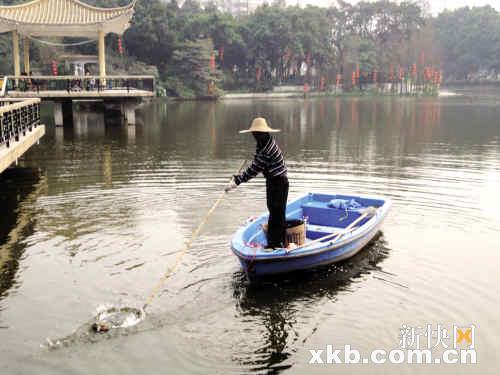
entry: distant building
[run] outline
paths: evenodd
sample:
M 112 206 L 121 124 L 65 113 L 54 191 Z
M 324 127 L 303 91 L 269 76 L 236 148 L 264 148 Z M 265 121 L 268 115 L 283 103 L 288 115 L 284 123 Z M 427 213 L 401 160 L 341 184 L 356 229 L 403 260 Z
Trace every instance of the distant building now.
M 214 4 L 222 11 L 230 13 L 236 17 L 247 15 L 255 11 L 256 8 L 264 4 L 269 4 L 273 1 L 263 0 L 197 0 L 203 8 L 209 5 Z
M 195 0 L 203 7 L 213 4 L 215 4 L 219 10 L 230 13 L 234 16 L 237 17 L 243 16 L 254 12 L 259 6 L 266 4 L 281 6 L 281 7 L 292 6 L 306 7 L 308 5 L 317 5 L 317 0 Z M 327 0 L 323 2 L 323 6 L 338 6 L 338 2 L 335 0 Z

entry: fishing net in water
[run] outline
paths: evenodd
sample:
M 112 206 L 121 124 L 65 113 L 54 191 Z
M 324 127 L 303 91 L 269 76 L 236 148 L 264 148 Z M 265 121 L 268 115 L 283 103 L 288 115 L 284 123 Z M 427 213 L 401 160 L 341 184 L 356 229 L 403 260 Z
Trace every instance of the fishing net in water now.
M 42 347 L 46 347 L 51 350 L 85 343 L 95 343 L 110 338 L 132 334 L 142 327 L 140 323 L 145 320 L 145 313 L 143 309 L 127 307 L 98 307 L 96 316 L 78 328 L 71 335 L 57 339 L 46 338 L 46 344 L 42 344 Z
M 100 311 L 97 315 L 94 322 L 91 327 L 95 332 L 106 332 L 112 329 L 123 328 L 128 328 L 136 325 L 144 319 L 145 315 L 144 310 L 130 307 L 113 307 Z

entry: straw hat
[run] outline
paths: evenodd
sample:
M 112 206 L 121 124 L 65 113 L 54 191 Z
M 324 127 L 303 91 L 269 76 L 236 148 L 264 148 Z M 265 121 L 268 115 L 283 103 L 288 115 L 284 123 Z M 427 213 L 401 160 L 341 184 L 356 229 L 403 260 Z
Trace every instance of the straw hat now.
M 242 130 L 238 133 L 260 132 L 270 132 L 268 133 L 277 132 L 281 131 L 278 129 L 272 129 L 267 123 L 266 119 L 259 117 L 260 118 L 256 118 L 253 120 L 250 128 L 246 130 Z

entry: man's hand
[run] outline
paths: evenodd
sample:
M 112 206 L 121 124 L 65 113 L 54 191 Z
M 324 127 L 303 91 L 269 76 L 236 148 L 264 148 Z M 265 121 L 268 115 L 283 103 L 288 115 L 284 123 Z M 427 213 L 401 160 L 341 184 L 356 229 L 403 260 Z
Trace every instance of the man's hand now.
M 227 193 L 234 189 L 238 186 L 235 182 L 234 179 L 225 187 L 225 192 Z

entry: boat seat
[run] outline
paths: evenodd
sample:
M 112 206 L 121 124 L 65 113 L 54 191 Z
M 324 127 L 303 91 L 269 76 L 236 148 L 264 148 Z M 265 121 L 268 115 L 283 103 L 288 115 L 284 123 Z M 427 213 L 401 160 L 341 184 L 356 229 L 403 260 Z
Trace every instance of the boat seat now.
M 357 219 L 361 215 L 357 210 L 348 210 L 346 215 L 346 210 L 334 208 L 328 206 L 328 202 L 310 201 L 302 205 L 303 216 L 307 217 L 310 224 L 333 228 L 342 226 L 344 228 Z
M 344 230 L 344 228 L 338 227 L 324 226 L 309 224 L 307 224 L 307 228 L 308 232 L 309 230 L 313 231 L 320 232 L 327 234 L 339 232 L 343 230 Z
M 344 230 L 346 228 L 337 227 L 325 226 L 310 224 L 308 222 L 306 230 L 306 238 L 312 240 L 323 237 L 330 234 L 338 233 Z

